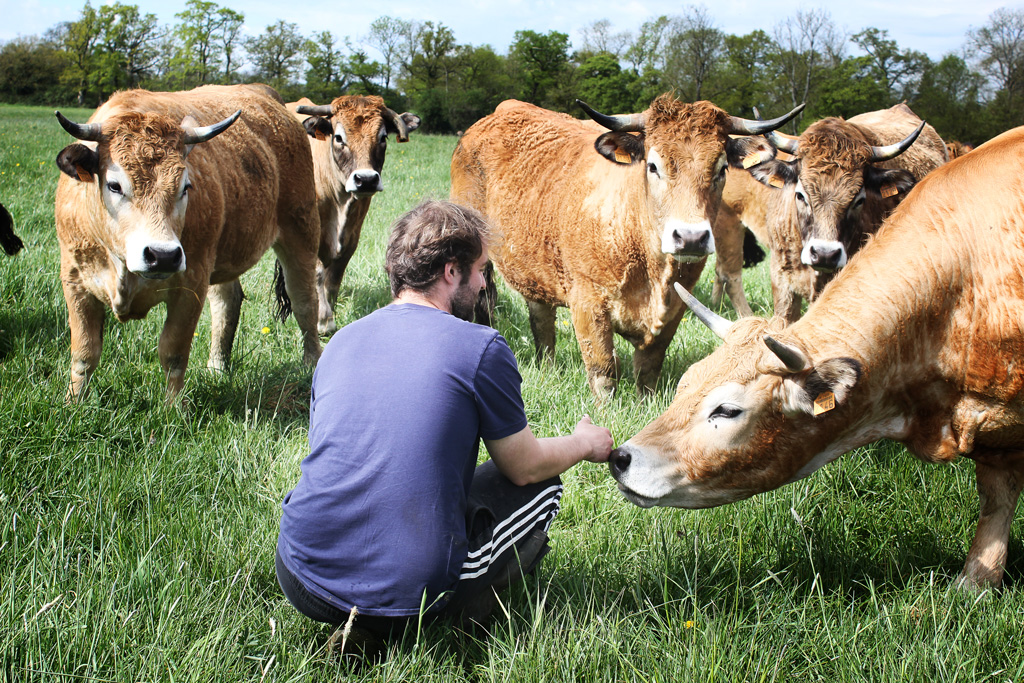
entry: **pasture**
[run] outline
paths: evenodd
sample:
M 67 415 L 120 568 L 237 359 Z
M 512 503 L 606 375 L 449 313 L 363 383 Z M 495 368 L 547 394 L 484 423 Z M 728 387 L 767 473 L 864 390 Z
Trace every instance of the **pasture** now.
M 144 320 L 121 325 L 108 316 L 103 354 L 86 399 L 76 406 L 63 402 L 69 376 L 69 336 L 53 219 L 56 155 L 70 140 L 47 108 L 0 106 L 0 196 L 26 246 L 19 256 L 0 258 L 0 678 L 14 681 L 929 681 L 1024 681 L 1024 524 L 1014 523 L 1005 587 L 996 594 L 968 595 L 953 588 L 976 523 L 977 499 L 969 460 L 944 467 L 920 464 L 894 443 L 859 449 L 799 483 L 728 507 L 697 511 L 636 508 L 621 497 L 604 467 L 585 464 L 567 473 L 562 512 L 552 528 L 552 551 L 535 576 L 508 594 L 488 635 L 455 634 L 441 625 L 426 626 L 391 645 L 381 663 L 362 663 L 327 648 L 329 630 L 298 615 L 275 584 L 273 557 L 282 497 L 296 483 L 305 451 L 311 370 L 302 365 L 298 327 L 272 319 L 272 254 L 241 279 L 246 296 L 229 374 L 207 372 L 209 310 L 199 325 L 181 404 L 167 407 L 155 348 L 164 313 L 159 306 Z M 540 437 L 566 433 L 585 411 L 623 442 L 664 409 L 684 368 L 714 348 L 711 334 L 687 315 L 670 350 L 656 397 L 641 401 L 627 372 L 616 398 L 603 406 L 593 404 L 568 316 L 559 312 L 556 367 L 535 364 L 524 300 L 502 287 L 496 323 L 519 359 L 530 423 Z M 413 134 L 408 144 L 390 144 L 382 195 L 375 198 L 337 306 L 339 325 L 359 318 L 390 301 L 382 257 L 388 226 L 422 197 L 447 198 L 449 160 L 456 138 Z M 758 315 L 771 311 L 767 262 L 744 273 L 747 296 Z M 706 302 L 712 285 L 709 266 L 696 292 Z M 62 113 L 82 121 L 90 112 L 70 109 Z M 631 359 L 629 346 L 618 340 L 618 354 Z

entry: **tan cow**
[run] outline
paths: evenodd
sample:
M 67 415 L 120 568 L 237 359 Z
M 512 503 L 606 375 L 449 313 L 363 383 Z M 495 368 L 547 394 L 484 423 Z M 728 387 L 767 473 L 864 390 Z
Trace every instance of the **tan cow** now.
M 752 316 L 753 312 L 746 298 L 742 283 L 742 271 L 746 256 L 744 248 L 748 229 L 761 244 L 769 245 L 766 221 L 766 213 L 771 190 L 752 178 L 749 173 L 740 169 L 728 168 L 720 207 L 712 228 L 716 247 L 715 276 L 711 298 L 712 306 L 720 306 L 723 294 L 727 294 L 739 316 Z
M 963 143 L 959 141 L 946 141 L 946 147 L 949 160 L 952 160 L 968 153 L 974 149 L 973 145 L 967 143 Z
M 763 138 L 730 138 L 730 133 L 750 134 L 780 126 L 800 110 L 774 121 L 757 123 L 736 118 L 708 102 L 684 103 L 664 94 L 642 113 L 610 118 L 586 108 L 609 131 L 599 135 L 593 124 L 517 101 L 507 101 L 468 129 L 453 152 L 451 200 L 479 209 L 494 224 L 498 237 L 490 247 L 491 257 L 507 283 L 526 298 L 538 356 L 554 357 L 556 306 L 568 306 L 592 391 L 600 397 L 613 392 L 618 375 L 612 335 L 617 332 L 633 344 L 636 381 L 641 391 L 654 389 L 666 351 L 682 315 L 682 305 L 671 293 L 672 282 L 692 288 L 714 246 L 710 225 L 718 211 L 727 165 L 741 165 L 744 159 L 761 160 L 774 152 Z
M 209 367 L 219 369 L 227 365 L 239 317 L 242 293 L 238 280 L 272 246 L 283 266 L 285 280 L 303 336 L 305 361 L 312 363 L 319 357 L 314 276 L 319 228 L 313 185 L 313 169 L 304 130 L 285 109 L 277 93 L 265 85 L 245 86 L 205 86 L 188 92 L 162 93 L 135 90 L 116 93 L 82 125 L 57 116 L 64 128 L 83 143 L 70 144 L 56 160 L 62 172 L 56 194 L 56 227 L 61 249 L 61 278 L 69 314 L 72 359 L 69 398 L 81 396 L 101 354 L 105 308 L 110 307 L 118 321 L 143 318 L 154 305 L 165 302 L 167 313 L 158 348 L 170 398 L 181 390 L 195 329 L 208 294 L 213 318 Z M 197 121 L 220 122 L 200 129 Z
M 14 255 L 18 253 L 24 245 L 21 239 L 14 233 L 13 226 L 13 219 L 5 207 L 0 203 L 0 245 L 8 255 Z
M 318 328 L 320 334 L 331 334 L 337 330 L 334 310 L 345 269 L 357 247 L 363 223 L 373 196 L 384 188 L 381 178 L 389 134 L 394 134 L 399 142 L 407 142 L 409 133 L 420 127 L 420 117 L 407 112 L 400 115 L 386 107 L 383 99 L 376 96 L 340 96 L 327 105 L 317 106 L 307 98 L 285 105 L 307 129 L 313 160 L 317 200 L 321 229 L 317 283 L 319 305 Z
M 794 161 L 771 160 L 748 169 L 756 179 L 773 189 L 774 200 L 768 210 L 768 239 L 772 253 L 772 280 L 775 313 L 791 321 L 799 318 L 802 300 L 812 301 L 838 270 L 843 267 L 917 181 L 948 160 L 945 145 L 931 126 L 924 123 L 903 103 L 889 109 L 861 114 L 847 120 L 831 117 L 813 123 L 798 138 L 769 136 L 779 149 L 797 155 Z
M 918 459 L 942 464 L 963 455 L 974 460 L 982 512 L 961 579 L 970 586 L 999 585 L 1006 560 L 1008 534 L 1024 479 L 1024 330 L 1024 180 L 1024 127 L 1009 131 L 928 175 L 909 195 L 801 319 L 786 328 L 782 319 L 745 318 L 733 324 L 692 303 L 725 344 L 684 373 L 670 408 L 612 454 L 609 466 L 623 494 L 637 505 L 700 508 L 733 502 L 801 479 L 850 450 L 883 438 L 901 441 Z

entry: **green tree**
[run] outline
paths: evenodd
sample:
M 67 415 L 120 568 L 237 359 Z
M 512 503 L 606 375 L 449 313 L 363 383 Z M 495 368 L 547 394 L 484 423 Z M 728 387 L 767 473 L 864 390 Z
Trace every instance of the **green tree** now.
M 553 110 L 566 111 L 569 104 L 568 93 L 562 92 L 571 74 L 568 52 L 570 42 L 567 34 L 553 31 L 543 34 L 530 30 L 515 31 L 514 39 L 509 51 L 509 58 L 514 76 L 518 82 L 521 99 Z
M 372 22 L 370 26 L 370 31 L 364 42 L 379 52 L 383 58 L 381 65 L 381 75 L 383 79 L 383 87 L 387 89 L 391 88 L 392 80 L 403 65 L 408 46 L 412 39 L 413 26 L 412 22 L 388 16 L 382 16 Z
M 220 66 L 230 59 L 232 48 L 237 42 L 237 34 L 242 22 L 241 15 L 234 11 L 207 0 L 186 0 L 187 9 L 174 15 L 182 21 L 174 29 L 178 49 L 173 62 L 174 68 L 181 71 L 182 80 L 187 87 L 203 84 L 220 80 Z
M 99 8 L 96 19 L 98 27 L 98 68 L 94 71 L 100 99 L 118 89 L 138 87 L 144 78 L 151 73 L 158 56 L 158 42 L 165 31 L 158 25 L 156 15 L 151 13 L 143 14 L 137 6 L 116 2 Z
M 902 100 L 913 99 L 918 81 L 929 60 L 924 53 L 907 49 L 901 51 L 896 42 L 888 38 L 888 31 L 875 28 L 867 28 L 853 36 L 851 40 L 866 53 L 869 59 L 869 69 L 865 76 L 875 81 L 886 93 L 884 106 L 891 106 Z
M 947 55 L 936 63 L 929 63 L 923 71 L 917 99 L 911 103 L 917 114 L 934 126 L 942 138 L 972 144 L 979 144 L 998 132 L 994 130 L 980 102 L 980 96 L 985 84 L 985 76 L 971 69 L 961 56 Z
M 9 102 L 42 102 L 57 103 L 71 100 L 69 90 L 61 85 L 61 76 L 67 64 L 67 56 L 55 40 L 31 36 L 17 38 L 0 46 L 0 101 Z
M 233 65 L 233 57 L 243 42 L 241 32 L 244 21 L 244 14 L 227 8 L 220 8 L 217 12 L 222 20 L 221 28 L 216 37 L 221 52 L 224 56 L 224 69 L 222 79 L 224 83 L 234 83 L 234 68 L 237 68 L 237 64 Z
M 672 22 L 667 39 L 663 69 L 663 80 L 668 89 L 674 89 L 681 98 L 690 101 L 714 98 L 714 93 L 709 90 L 721 65 L 724 48 L 724 33 L 714 26 L 706 7 L 690 7 L 687 15 Z
M 624 113 L 633 111 L 636 107 L 640 86 L 639 76 L 629 70 L 623 71 L 619 62 L 613 54 L 601 52 L 585 59 L 576 70 L 576 79 L 578 98 L 584 101 L 597 110 L 607 113 Z
M 245 45 L 254 67 L 254 77 L 281 91 L 293 82 L 303 61 L 302 50 L 305 42 L 298 30 L 298 25 L 280 20 L 266 27 L 264 33 L 246 40 Z
M 348 84 L 345 72 L 345 58 L 341 51 L 336 48 L 336 40 L 330 31 L 323 31 L 315 34 L 304 43 L 303 50 L 309 67 L 306 72 L 305 95 L 317 103 L 327 103 L 344 92 Z
M 772 39 L 762 30 L 756 30 L 744 36 L 725 35 L 724 40 L 724 57 L 718 75 L 716 103 L 734 115 L 753 119 L 753 107 L 758 107 L 763 112 L 775 112 L 781 109 L 779 98 L 772 71 L 769 67 L 771 55 L 774 49 Z
M 61 44 L 68 60 L 66 67 L 61 75 L 61 81 L 75 89 L 78 106 L 85 106 L 96 58 L 94 53 L 99 37 L 99 25 L 97 13 L 87 1 L 78 20 L 60 25 L 57 30 Z
M 968 43 L 971 54 L 977 58 L 980 69 L 989 79 L 992 89 L 990 108 L 992 117 L 1003 129 L 1019 125 L 1024 119 L 1024 8 L 1004 8 L 992 12 L 986 25 L 968 34 Z
M 769 55 L 787 104 L 791 108 L 806 102 L 810 110 L 813 104 L 812 99 L 829 69 L 841 62 L 844 39 L 825 10 L 800 11 L 795 16 L 781 22 L 774 29 L 774 53 Z M 809 117 L 807 110 L 790 125 L 792 133 L 798 131 Z

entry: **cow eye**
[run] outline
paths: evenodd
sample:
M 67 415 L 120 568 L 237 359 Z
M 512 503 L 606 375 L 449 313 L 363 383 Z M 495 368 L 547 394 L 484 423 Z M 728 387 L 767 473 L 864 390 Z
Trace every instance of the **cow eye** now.
M 660 176 L 657 166 L 653 162 L 649 162 L 647 166 L 648 172 L 656 176 Z
M 729 419 L 737 417 L 743 410 L 737 406 L 729 404 L 722 404 L 715 408 L 710 415 L 708 419 L 715 418 L 724 418 Z
M 796 200 L 801 203 L 806 204 L 807 204 L 807 201 L 805 195 L 801 192 L 797 191 L 796 194 Z
M 193 188 L 193 185 L 189 182 L 187 182 L 183 188 L 182 193 L 182 197 L 185 197 L 189 191 Z
M 858 195 L 854 200 L 851 205 L 850 209 L 853 210 L 859 208 L 864 202 L 864 196 Z
M 340 145 L 344 145 L 345 143 L 343 136 L 339 134 L 335 134 L 334 137 L 334 141 L 335 143 Z
M 123 193 L 121 186 L 118 182 L 114 181 L 107 182 L 107 188 L 110 193 L 118 195 L 122 195 Z

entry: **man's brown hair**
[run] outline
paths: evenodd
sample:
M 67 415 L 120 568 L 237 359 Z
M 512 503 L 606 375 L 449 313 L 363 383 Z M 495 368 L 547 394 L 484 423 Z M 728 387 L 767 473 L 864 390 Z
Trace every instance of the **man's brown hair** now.
M 483 216 L 473 209 L 446 201 L 428 200 L 419 204 L 397 220 L 392 229 L 385 256 L 385 269 L 389 277 L 392 296 L 396 297 L 406 288 L 421 291 L 428 290 L 441 275 L 446 264 L 454 261 L 465 279 L 469 273 L 473 263 L 481 256 L 490 233 L 490 229 Z

